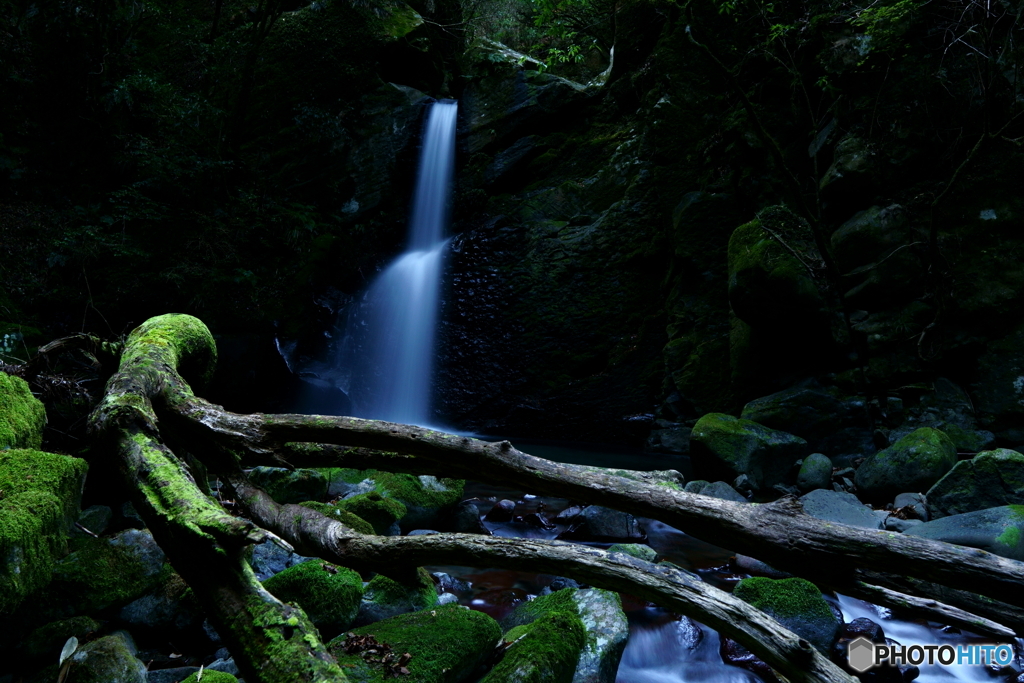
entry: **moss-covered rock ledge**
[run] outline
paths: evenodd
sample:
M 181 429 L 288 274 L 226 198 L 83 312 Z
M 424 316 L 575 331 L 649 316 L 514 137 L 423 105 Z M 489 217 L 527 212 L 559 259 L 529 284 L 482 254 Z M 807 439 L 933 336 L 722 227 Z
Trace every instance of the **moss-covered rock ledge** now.
M 53 566 L 67 551 L 67 534 L 77 515 L 88 465 L 84 460 L 30 449 L 0 451 L 0 614 L 10 613 L 31 593 L 46 586 L 50 582 Z

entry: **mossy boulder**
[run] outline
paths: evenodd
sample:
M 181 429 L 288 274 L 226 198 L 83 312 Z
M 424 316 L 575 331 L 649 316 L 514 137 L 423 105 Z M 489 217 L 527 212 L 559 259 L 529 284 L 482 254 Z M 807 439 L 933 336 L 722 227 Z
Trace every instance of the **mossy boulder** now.
M 856 471 L 855 483 L 863 498 L 872 502 L 889 503 L 901 492 L 925 492 L 955 466 L 957 459 L 956 448 L 950 439 L 942 432 L 934 428 L 924 427 L 910 433 L 888 448 L 868 457 Z
M 586 643 L 585 629 L 579 617 L 567 611 L 553 611 L 527 624 L 512 628 L 503 637 L 504 642 L 512 644 L 505 650 L 502 660 L 497 664 L 481 679 L 480 683 L 504 683 L 511 681 L 526 683 L 571 683 Z
M 89 636 L 100 631 L 102 625 L 90 616 L 79 616 L 48 623 L 35 629 L 22 641 L 19 653 L 23 659 L 27 661 L 44 660 L 48 663 L 57 661 L 64 645 L 70 637 L 76 637 L 80 642 L 84 642 Z
M 69 605 L 77 613 L 92 613 L 110 607 L 124 606 L 161 585 L 169 579 L 171 571 L 164 555 L 148 531 L 129 529 L 109 538 L 87 538 L 76 541 L 72 552 L 58 561 L 53 568 L 53 579 L 48 591 L 49 600 Z
M 927 506 L 932 519 L 1006 505 L 1024 504 L 1024 454 L 1010 449 L 983 451 L 970 460 L 960 461 L 927 492 Z
M 343 509 L 333 504 L 325 503 L 314 501 L 305 501 L 299 505 L 319 512 L 324 515 L 340 522 L 354 531 L 365 534 L 372 534 L 376 533 L 372 525 L 368 522 L 351 511 Z
M 278 468 L 261 466 L 253 469 L 248 473 L 252 482 L 264 490 L 276 501 L 283 504 L 288 503 L 298 503 L 311 500 L 322 500 L 327 495 L 327 480 L 321 471 L 314 469 L 303 469 L 289 470 L 285 468 Z
M 805 458 L 797 474 L 797 486 L 801 492 L 805 493 L 817 489 L 824 489 L 830 487 L 833 467 L 830 458 L 820 453 L 813 453 Z
M 396 535 L 400 534 L 399 520 L 405 516 L 407 509 L 405 505 L 394 499 L 386 497 L 374 490 L 368 493 L 358 494 L 338 501 L 333 505 L 343 511 L 354 515 L 370 524 L 374 533 L 382 535 Z
M 337 505 L 356 514 L 372 524 L 379 534 L 396 533 L 397 529 L 389 531 L 390 523 L 384 521 L 387 516 L 396 513 L 401 530 L 406 531 L 419 528 L 436 528 L 442 516 L 460 502 L 465 484 L 462 480 L 435 477 L 428 475 L 414 475 L 371 470 L 336 469 L 323 470 L 330 483 L 330 490 L 346 496 Z M 390 502 L 381 504 L 381 496 Z M 376 494 L 365 498 L 358 498 L 366 494 Z M 393 503 L 405 506 L 401 509 Z
M 67 551 L 67 535 L 78 513 L 87 467 L 85 460 L 33 450 L 18 449 L 0 451 L 0 542 L 0 613 L 9 613 L 23 601 L 27 595 L 49 584 L 54 565 Z
M 752 325 L 806 324 L 807 320 L 821 315 L 824 303 L 813 280 L 803 264 L 778 239 L 783 239 L 789 246 L 808 245 L 813 238 L 806 223 L 783 207 L 769 207 L 755 220 L 736 228 L 730 239 L 728 249 L 729 279 L 729 300 L 733 310 L 739 318 Z
M 565 624 L 572 624 L 576 618 L 584 629 L 584 638 L 575 659 L 566 648 L 572 641 L 544 651 L 549 660 L 538 669 L 522 668 L 528 656 L 528 650 L 521 651 L 521 661 L 509 671 L 529 672 L 530 680 L 562 680 L 563 672 L 560 666 L 566 661 L 576 661 L 571 680 L 575 683 L 612 683 L 628 638 L 628 626 L 619 596 L 613 592 L 597 589 L 566 588 L 521 604 L 501 622 L 506 632 L 504 639 L 508 643 L 527 633 L 533 638 L 532 628 L 539 628 L 542 634 L 552 627 L 552 619 L 556 617 Z M 491 678 L 496 682 L 505 678 Z
M 146 667 L 134 654 L 134 645 L 122 634 L 113 634 L 82 645 L 71 657 L 72 662 L 68 676 L 69 680 L 79 683 L 146 683 Z
M 474 671 L 488 658 L 499 641 L 501 632 L 496 621 L 484 613 L 452 604 L 397 616 L 351 631 L 355 636 L 372 635 L 379 643 L 387 643 L 397 658 L 406 653 L 412 656 L 404 666 L 409 672 L 400 678 L 411 683 L 453 683 L 471 678 Z M 346 654 L 344 647 L 347 633 L 328 643 L 328 648 L 345 672 L 347 678 L 355 683 L 383 681 L 391 677 L 384 667 L 356 654 Z
M 831 387 L 825 387 L 814 381 L 804 381 L 798 385 L 750 401 L 742 409 L 740 418 L 752 420 L 767 427 L 796 435 L 808 441 L 810 449 L 828 454 L 861 453 L 863 441 L 871 442 L 871 434 L 862 400 L 847 398 Z
M 46 423 L 45 409 L 42 403 L 32 395 L 28 385 L 23 379 L 0 372 L 0 449 L 37 449 L 41 446 L 43 429 Z
M 133 633 L 160 631 L 161 636 L 173 639 L 187 637 L 201 629 L 205 614 L 198 600 L 183 579 L 177 574 L 171 574 L 168 578 L 151 591 L 127 604 L 119 612 L 119 617 L 122 622 L 132 628 Z
M 750 577 L 736 584 L 733 594 L 769 615 L 789 630 L 806 639 L 821 652 L 827 654 L 838 635 L 843 622 L 833 611 L 814 584 L 802 578 L 775 579 L 760 577 Z
M 835 255 L 836 263 L 842 272 L 847 273 L 859 267 L 871 264 L 886 256 L 894 249 L 912 240 L 907 225 L 907 213 L 899 204 L 887 207 L 873 206 L 857 213 L 838 228 L 831 236 L 831 246 Z
M 731 481 L 741 474 L 746 474 L 755 490 L 770 489 L 774 484 L 782 483 L 794 463 L 806 452 L 807 444 L 805 440 L 788 433 L 771 429 L 755 422 L 720 413 L 711 413 L 701 418 L 694 426 L 691 436 L 691 459 L 696 476 L 710 481 L 723 480 Z
M 980 549 L 1015 560 L 1024 561 L 1024 505 L 1010 505 L 953 515 L 914 526 L 903 532 L 907 535 L 917 536 Z
M 839 269 L 848 276 L 845 280 L 852 287 L 844 294 L 851 305 L 876 308 L 885 306 L 913 291 L 922 271 L 921 259 L 910 249 L 900 248 L 915 241 L 915 236 L 907 220 L 907 213 L 899 204 L 883 208 L 874 206 L 853 216 L 832 235 L 832 245 Z
M 735 229 L 730 237 L 728 249 L 728 298 L 731 311 L 736 321 L 730 333 L 730 359 L 734 381 L 757 387 L 775 387 L 782 383 L 790 383 L 793 377 L 813 374 L 830 360 L 834 348 L 826 304 L 807 266 L 819 260 L 809 224 L 783 206 L 771 206 L 759 212 L 756 219 Z
M 182 681 L 182 683 L 237 683 L 238 679 L 234 675 L 225 672 L 208 669 L 202 670 L 202 679 L 199 678 L 199 672 L 194 672 Z
M 264 581 L 264 587 L 282 601 L 295 604 L 302 608 L 324 638 L 330 638 L 347 628 L 353 623 L 358 613 L 363 592 L 362 578 L 353 570 L 321 561 L 313 560 L 289 568 Z
M 413 475 L 378 471 L 373 474 L 379 491 L 384 495 L 400 502 L 406 507 L 406 514 L 399 520 L 403 531 L 419 528 L 436 528 L 439 515 L 452 508 L 461 500 L 464 488 L 464 481 L 450 478 L 439 478 L 428 475 Z
M 414 582 L 408 585 L 400 583 L 383 575 L 376 575 L 365 587 L 355 623 L 360 626 L 383 620 L 397 615 L 431 608 L 437 604 L 438 598 L 434 581 L 425 569 L 419 568 L 416 573 Z

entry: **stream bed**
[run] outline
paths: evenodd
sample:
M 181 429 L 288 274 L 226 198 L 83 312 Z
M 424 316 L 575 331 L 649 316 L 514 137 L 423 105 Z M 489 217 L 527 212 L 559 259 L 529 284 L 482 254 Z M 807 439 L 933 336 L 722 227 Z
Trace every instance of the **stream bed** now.
M 621 596 L 631 632 L 618 669 L 616 683 L 757 683 L 764 679 L 746 669 L 725 663 L 720 653 L 721 642 L 718 633 L 708 627 L 627 595 Z M 520 603 L 563 586 L 563 579 L 554 576 L 501 570 L 446 566 L 429 568 L 458 578 L 465 584 L 457 592 L 461 603 L 501 620 Z M 735 553 L 694 538 L 660 521 L 639 519 L 647 544 L 663 558 L 698 574 L 709 584 L 727 591 L 749 574 L 734 572 L 729 562 Z M 556 523 L 548 529 L 537 526 L 536 513 L 555 523 L 557 514 L 571 505 L 569 501 L 476 482 L 466 482 L 466 498 L 475 502 L 482 517 L 498 500 L 515 500 L 515 518 L 506 522 L 483 521 L 492 534 L 497 536 L 554 539 L 567 529 L 565 525 Z M 649 454 L 599 446 L 517 440 L 512 443 L 525 452 L 560 462 L 615 468 L 646 470 L 677 469 L 690 479 L 689 461 L 686 457 Z M 890 610 L 845 596 L 825 594 L 826 599 L 842 612 L 845 623 L 864 616 L 881 625 L 886 636 L 904 645 L 986 643 L 991 641 L 931 622 L 895 618 Z M 1021 655 L 1024 642 L 1018 638 L 1013 671 L 976 665 L 922 665 L 916 680 L 921 683 L 1023 682 Z M 611 544 L 589 542 L 594 547 L 606 548 Z

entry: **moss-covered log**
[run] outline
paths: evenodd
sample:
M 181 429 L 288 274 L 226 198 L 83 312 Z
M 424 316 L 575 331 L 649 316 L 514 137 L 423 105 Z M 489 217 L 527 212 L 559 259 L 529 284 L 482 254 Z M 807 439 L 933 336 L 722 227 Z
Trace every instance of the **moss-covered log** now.
M 282 603 L 261 587 L 242 554 L 247 545 L 266 539 L 268 534 L 248 521 L 230 515 L 202 493 L 185 465 L 163 444 L 153 404 L 163 402 L 167 395 L 189 395 L 193 392 L 178 371 L 188 372 L 193 380 L 204 381 L 211 375 L 217 352 L 211 334 L 200 321 L 189 316 L 171 314 L 151 319 L 131 333 L 122 356 L 119 371 L 109 380 L 104 398 L 91 417 L 90 429 L 107 444 L 117 458 L 133 503 L 175 568 L 200 598 L 246 679 L 258 683 L 341 682 L 347 679 L 319 640 L 316 630 L 301 610 Z

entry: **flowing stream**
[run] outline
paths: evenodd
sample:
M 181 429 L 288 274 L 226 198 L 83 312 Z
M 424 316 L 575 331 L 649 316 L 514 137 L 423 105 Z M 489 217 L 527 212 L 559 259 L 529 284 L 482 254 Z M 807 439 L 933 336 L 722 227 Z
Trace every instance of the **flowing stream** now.
M 350 395 L 353 402 L 352 414 L 361 417 L 427 426 L 433 422 L 430 409 L 432 386 L 434 343 L 440 298 L 440 284 L 447 241 L 445 237 L 454 167 L 457 102 L 448 100 L 435 102 L 429 110 L 425 127 L 409 224 L 407 249 L 376 278 L 350 313 L 348 332 L 350 339 L 344 351 L 351 373 Z

